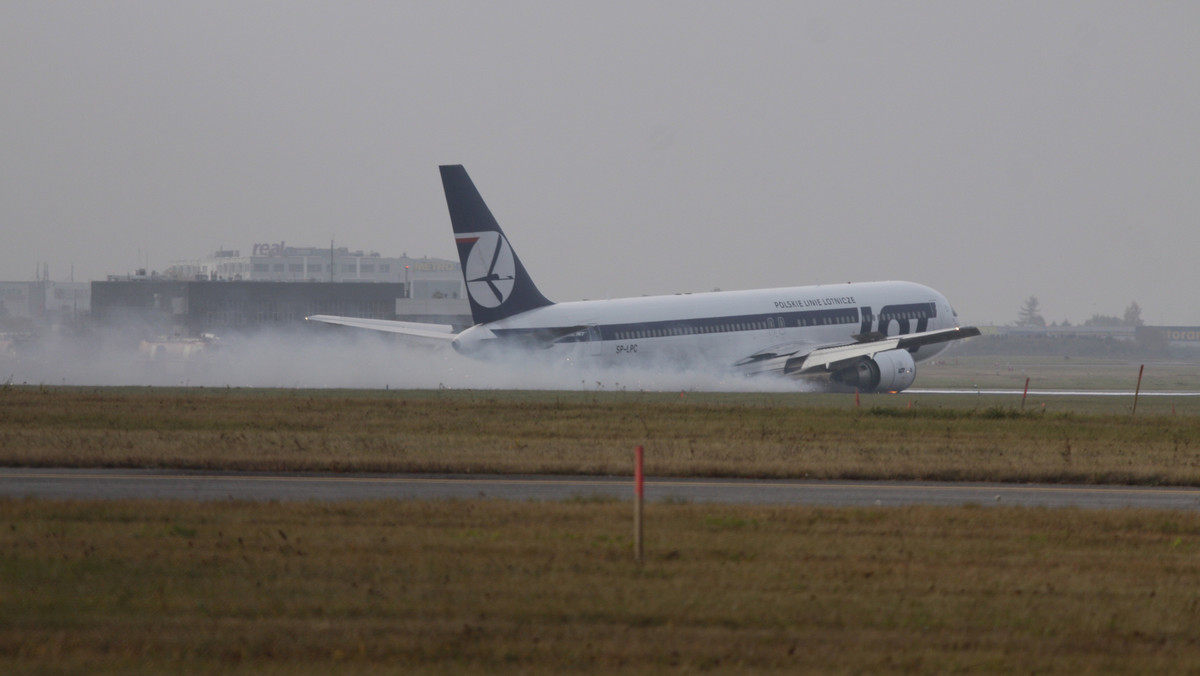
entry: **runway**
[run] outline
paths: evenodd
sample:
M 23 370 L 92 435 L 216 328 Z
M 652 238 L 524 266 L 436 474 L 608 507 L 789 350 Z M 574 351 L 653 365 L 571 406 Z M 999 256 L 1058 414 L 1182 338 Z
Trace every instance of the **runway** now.
M 633 483 L 630 477 L 460 475 L 272 473 L 161 470 L 0 468 L 0 498 L 35 498 L 65 500 L 148 499 L 282 501 L 310 500 L 327 501 L 387 499 L 432 500 L 487 498 L 511 500 L 633 499 Z M 644 487 L 647 501 L 773 505 L 815 505 L 837 507 L 928 505 L 970 505 L 1104 509 L 1124 507 L 1200 511 L 1200 488 L 973 483 L 712 479 L 656 479 L 648 476 Z
M 1028 397 L 1043 396 L 1086 396 L 1109 397 L 1127 397 L 1132 398 L 1136 395 L 1143 397 L 1195 397 L 1200 396 L 1200 391 L 1142 391 L 1138 393 L 1133 390 L 1046 390 L 1038 389 L 1028 391 Z M 956 388 L 952 389 L 942 388 L 925 389 L 921 388 L 911 388 L 904 390 L 904 394 L 942 394 L 965 395 L 1010 395 L 1018 397 L 1023 396 L 1024 391 L 1020 389 Z

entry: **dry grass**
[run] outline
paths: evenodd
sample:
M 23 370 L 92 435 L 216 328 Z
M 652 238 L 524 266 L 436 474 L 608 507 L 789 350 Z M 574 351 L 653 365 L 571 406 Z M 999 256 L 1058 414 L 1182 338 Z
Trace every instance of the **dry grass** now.
M 1137 417 L 1128 415 L 1128 403 L 1107 398 L 1054 399 L 1044 408 L 1034 399 L 1023 412 L 1016 397 L 864 396 L 862 408 L 855 408 L 853 395 L 652 393 L 285 391 L 177 389 L 99 389 L 0 387 L 0 465 L 154 467 L 210 469 L 629 474 L 632 447 L 647 446 L 647 472 L 659 476 L 726 476 L 1156 483 L 1200 486 L 1200 397 L 1144 401 Z
M 647 562 L 632 563 L 630 505 L 600 500 L 528 504 L 485 501 L 286 504 L 0 500 L 0 673 L 510 673 L 707 671 L 738 672 L 1127 672 L 1200 671 L 1200 514 L 995 508 L 820 509 L 654 504 L 647 509 Z M 512 392 L 380 392 L 42 388 L 0 387 L 0 464 L 275 469 L 628 473 L 632 445 L 646 444 L 650 475 L 893 477 L 1200 483 L 1200 402 L 1153 400 L 1131 418 L 1125 402 L 1098 399 L 1031 401 L 1026 413 L 1012 397 L 866 397 L 860 410 L 851 396 Z
M 1200 514 L 991 508 L 817 509 L 651 504 L 647 511 L 647 562 L 632 563 L 628 503 L 383 502 L 346 504 L 278 504 L 125 502 L 75 503 L 3 500 L 0 507 L 0 672 L 354 673 L 631 672 L 693 671 L 948 672 L 1190 672 L 1200 668 Z

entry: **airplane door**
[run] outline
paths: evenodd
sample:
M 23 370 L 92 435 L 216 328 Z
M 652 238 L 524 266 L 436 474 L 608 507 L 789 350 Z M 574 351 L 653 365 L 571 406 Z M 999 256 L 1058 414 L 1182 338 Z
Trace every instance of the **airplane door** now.
M 597 325 L 588 325 L 587 330 L 589 349 L 590 356 L 600 356 L 602 353 L 602 341 L 600 329 Z

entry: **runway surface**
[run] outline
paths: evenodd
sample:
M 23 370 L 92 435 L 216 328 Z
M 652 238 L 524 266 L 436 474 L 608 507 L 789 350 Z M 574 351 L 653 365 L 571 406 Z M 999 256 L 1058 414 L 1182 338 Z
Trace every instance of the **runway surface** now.
M 1134 390 L 1049 390 L 1037 389 L 1028 391 L 1028 396 L 1088 396 L 1111 397 L 1127 397 L 1132 398 L 1137 394 L 1143 397 L 1193 397 L 1200 396 L 1200 391 L 1142 391 L 1136 394 Z M 904 390 L 904 394 L 944 394 L 967 395 L 1005 395 L 1022 396 L 1025 392 L 1021 389 L 993 389 L 981 388 L 965 389 L 961 388 L 949 389 L 936 389 L 911 388 Z
M 633 483 L 630 477 L 363 474 L 208 472 L 159 470 L 0 468 L 0 497 L 59 499 L 153 499 L 277 501 L 310 500 L 424 499 L 429 500 L 489 498 L 512 500 L 556 500 L 602 498 L 633 499 Z M 931 505 L 1003 505 L 1093 508 L 1144 508 L 1186 510 L 1200 510 L 1200 489 L 1193 488 L 970 483 L 646 478 L 645 496 L 648 501 L 774 505 L 872 506 Z

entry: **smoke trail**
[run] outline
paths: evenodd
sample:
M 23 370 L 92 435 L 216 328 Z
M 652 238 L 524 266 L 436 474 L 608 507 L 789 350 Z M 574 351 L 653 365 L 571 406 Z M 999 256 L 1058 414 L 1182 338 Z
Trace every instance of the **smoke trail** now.
M 230 337 L 206 344 L 143 339 L 144 332 L 125 326 L 118 330 L 98 330 L 85 336 L 52 336 L 40 342 L 0 353 L 0 382 L 53 385 L 413 389 L 512 389 L 634 391 L 803 391 L 805 384 L 773 377 L 750 378 L 716 368 L 670 362 L 640 364 L 636 367 L 600 367 L 588 358 L 563 358 L 548 351 L 512 352 L 488 361 L 464 357 L 448 347 L 434 348 L 411 344 L 401 337 L 367 331 L 332 329 L 292 331 L 269 330 L 242 337 Z

